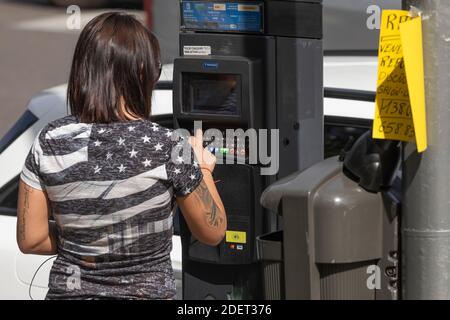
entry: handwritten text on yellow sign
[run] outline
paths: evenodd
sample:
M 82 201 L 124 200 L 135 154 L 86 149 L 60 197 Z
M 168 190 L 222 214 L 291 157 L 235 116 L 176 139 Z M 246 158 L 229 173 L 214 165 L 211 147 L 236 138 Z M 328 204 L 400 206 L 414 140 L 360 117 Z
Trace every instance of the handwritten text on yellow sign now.
M 384 10 L 382 17 L 382 25 L 380 33 L 380 39 L 378 63 L 378 74 L 375 117 L 373 127 L 373 138 L 405 141 L 416 141 L 419 151 L 426 150 L 425 99 L 423 77 L 423 63 L 421 17 L 412 18 L 408 11 L 396 10 Z

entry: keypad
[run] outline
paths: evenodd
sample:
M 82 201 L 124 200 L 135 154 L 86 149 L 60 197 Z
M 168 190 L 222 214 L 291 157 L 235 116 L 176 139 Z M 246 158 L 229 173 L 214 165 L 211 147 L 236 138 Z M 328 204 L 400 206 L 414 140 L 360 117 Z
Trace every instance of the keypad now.
M 203 147 L 209 149 L 207 150 L 216 155 L 228 155 L 241 158 L 245 158 L 248 156 L 248 152 L 249 148 L 248 141 L 245 137 L 234 137 L 236 136 L 228 137 L 226 135 L 226 131 L 221 129 L 222 136 L 221 138 L 214 135 L 214 133 L 208 135 L 208 131 L 205 132 L 203 138 L 204 138 Z

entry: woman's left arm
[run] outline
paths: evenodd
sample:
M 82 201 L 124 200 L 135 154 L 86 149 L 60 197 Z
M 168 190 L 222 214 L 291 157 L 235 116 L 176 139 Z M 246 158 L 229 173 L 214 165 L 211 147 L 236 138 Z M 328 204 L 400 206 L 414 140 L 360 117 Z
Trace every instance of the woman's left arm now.
M 17 218 L 17 242 L 21 251 L 26 254 L 53 255 L 57 253 L 56 234 L 56 227 L 54 223 L 50 221 L 50 211 L 46 192 L 33 188 L 20 180 L 19 188 Z

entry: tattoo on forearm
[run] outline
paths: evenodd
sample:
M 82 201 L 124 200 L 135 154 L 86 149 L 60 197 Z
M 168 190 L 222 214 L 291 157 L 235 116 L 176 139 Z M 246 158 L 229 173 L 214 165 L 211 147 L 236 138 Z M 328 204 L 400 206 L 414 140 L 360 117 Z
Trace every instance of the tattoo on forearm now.
M 28 214 L 30 210 L 30 203 L 29 198 L 31 193 L 33 193 L 33 190 L 27 186 L 25 186 L 23 202 L 23 206 L 20 223 L 19 226 L 19 236 L 21 240 L 25 240 L 26 238 L 26 221 Z
M 203 180 L 194 192 L 196 196 L 203 205 L 206 213 L 206 217 L 208 225 L 212 227 L 219 227 L 223 222 L 223 218 L 221 215 L 221 210 L 216 204 L 213 198 L 210 193 L 206 184 Z

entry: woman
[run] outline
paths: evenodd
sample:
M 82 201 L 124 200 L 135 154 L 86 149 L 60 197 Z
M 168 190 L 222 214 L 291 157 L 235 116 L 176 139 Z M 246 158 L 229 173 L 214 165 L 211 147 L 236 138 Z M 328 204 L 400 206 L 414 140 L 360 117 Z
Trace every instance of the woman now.
M 27 253 L 57 256 L 50 273 L 48 299 L 173 299 L 176 293 L 175 284 L 170 258 L 172 232 L 172 212 L 176 200 L 193 235 L 205 244 L 216 245 L 223 239 L 226 227 L 226 214 L 212 177 L 216 158 L 202 147 L 202 132 L 188 139 L 196 158 L 189 158 L 183 162 L 172 160 L 175 149 L 183 145 L 184 140 L 174 141 L 171 131 L 150 121 L 152 92 L 161 72 L 160 53 L 157 39 L 134 17 L 121 13 L 105 13 L 92 20 L 81 33 L 75 50 L 68 88 L 68 99 L 71 115 L 50 123 L 39 133 L 26 160 L 19 187 L 17 241 L 22 252 Z M 51 213 L 55 219 L 54 225 L 48 221 Z

